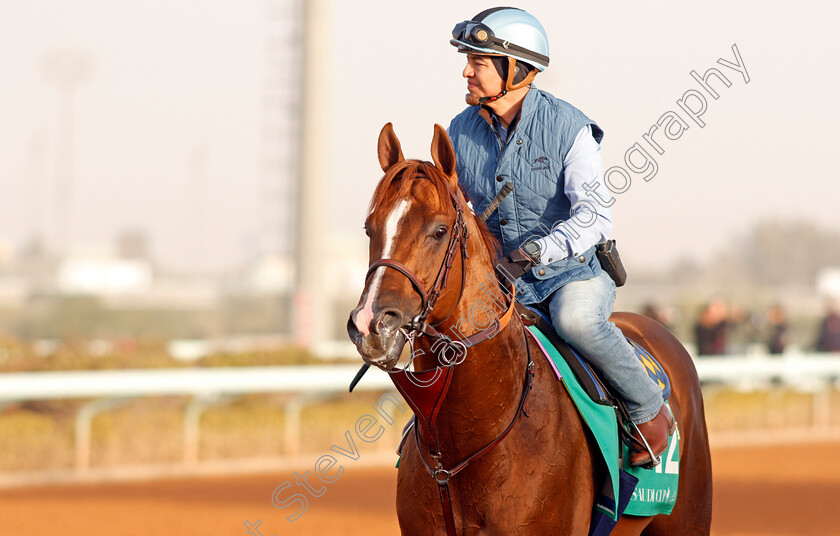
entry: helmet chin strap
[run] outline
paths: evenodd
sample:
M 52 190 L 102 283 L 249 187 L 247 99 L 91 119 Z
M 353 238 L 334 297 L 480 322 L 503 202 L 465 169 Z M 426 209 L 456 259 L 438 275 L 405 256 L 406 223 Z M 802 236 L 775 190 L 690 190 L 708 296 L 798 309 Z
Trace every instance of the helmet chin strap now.
M 495 96 L 489 97 L 478 97 L 468 93 L 465 96 L 465 100 L 467 104 L 472 106 L 483 105 L 488 102 L 492 102 L 504 96 L 509 92 L 506 88 L 502 92 Z
M 536 75 L 536 69 L 532 69 L 524 79 L 518 83 L 514 84 L 513 81 L 515 74 L 516 59 L 508 56 L 508 67 L 507 78 L 505 82 L 505 88 L 497 95 L 489 97 L 477 97 L 468 92 L 465 96 L 466 103 L 471 106 L 483 105 L 489 102 L 493 102 L 505 96 L 510 91 L 517 90 L 530 84 L 534 79 Z

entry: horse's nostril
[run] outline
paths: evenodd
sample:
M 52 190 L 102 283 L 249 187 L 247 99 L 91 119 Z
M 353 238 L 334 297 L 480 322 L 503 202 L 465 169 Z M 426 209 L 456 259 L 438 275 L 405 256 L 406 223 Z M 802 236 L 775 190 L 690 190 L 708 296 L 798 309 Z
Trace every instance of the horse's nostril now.
M 354 317 L 352 313 L 348 319 L 347 326 L 347 332 L 351 340 L 355 340 L 360 334 L 360 333 L 355 324 Z
M 390 331 L 398 329 L 402 324 L 402 316 L 401 312 L 395 309 L 384 309 L 377 314 L 371 328 L 372 332 L 379 333 L 383 330 Z

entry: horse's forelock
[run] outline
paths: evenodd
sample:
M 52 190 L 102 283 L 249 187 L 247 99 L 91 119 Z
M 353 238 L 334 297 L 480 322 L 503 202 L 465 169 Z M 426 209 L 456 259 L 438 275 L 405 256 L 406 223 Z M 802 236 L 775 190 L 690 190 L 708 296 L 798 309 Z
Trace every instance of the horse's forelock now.
M 370 214 L 384 206 L 392 204 L 397 200 L 411 194 L 411 188 L 419 181 L 428 180 L 435 188 L 438 206 L 429 208 L 437 210 L 445 206 L 450 196 L 448 183 L 446 177 L 431 163 L 418 160 L 403 160 L 390 168 L 383 177 L 374 192 L 369 208 Z
M 377 186 L 372 197 L 369 209 L 369 215 L 384 206 L 392 204 L 398 200 L 411 194 L 412 187 L 420 181 L 428 180 L 435 189 L 438 207 L 428 207 L 433 210 L 441 210 L 454 211 L 450 202 L 451 191 L 448 178 L 432 163 L 418 160 L 403 160 L 390 168 Z M 491 258 L 495 262 L 501 252 L 501 247 L 497 239 L 491 234 L 484 221 L 473 215 L 476 228 Z M 461 195 L 458 191 L 454 195 Z

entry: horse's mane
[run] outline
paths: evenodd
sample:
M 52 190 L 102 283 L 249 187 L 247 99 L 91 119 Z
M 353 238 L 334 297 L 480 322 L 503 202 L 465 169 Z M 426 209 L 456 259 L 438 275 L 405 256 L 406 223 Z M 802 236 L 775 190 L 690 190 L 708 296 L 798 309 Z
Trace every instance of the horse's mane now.
M 369 208 L 369 214 L 373 213 L 375 209 L 383 204 L 408 195 L 413 184 L 424 180 L 429 181 L 436 192 L 436 198 L 438 206 L 429 208 L 440 211 L 450 204 L 450 189 L 448 178 L 431 162 L 410 159 L 401 161 L 393 165 L 385 174 L 375 189 Z M 501 253 L 501 247 L 498 241 L 490 232 L 485 222 L 473 214 L 472 219 L 475 223 L 475 227 L 493 262 L 497 260 Z M 465 198 L 459 188 L 458 194 L 463 201 Z

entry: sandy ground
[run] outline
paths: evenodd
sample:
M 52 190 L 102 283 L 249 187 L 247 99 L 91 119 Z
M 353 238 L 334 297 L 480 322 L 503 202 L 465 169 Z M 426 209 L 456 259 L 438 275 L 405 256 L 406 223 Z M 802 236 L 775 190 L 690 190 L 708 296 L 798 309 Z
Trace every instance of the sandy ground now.
M 248 535 L 250 530 L 243 523 L 252 523 L 250 534 L 263 536 L 390 535 L 399 534 L 394 510 L 396 471 L 388 468 L 368 469 L 348 466 L 342 478 L 328 486 L 323 496 L 312 499 L 305 514 L 293 524 L 284 519 L 292 509 L 279 510 L 271 505 L 271 498 L 274 488 L 292 478 L 290 474 L 166 480 L 134 483 L 53 486 L 0 491 L 0 535 L 28 536 L 71 535 L 99 536 L 182 535 Z M 719 448 L 714 450 L 715 489 L 713 535 L 840 535 L 840 442 L 803 445 Z

